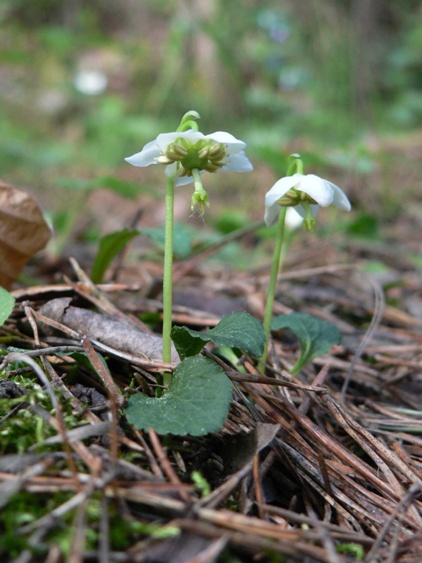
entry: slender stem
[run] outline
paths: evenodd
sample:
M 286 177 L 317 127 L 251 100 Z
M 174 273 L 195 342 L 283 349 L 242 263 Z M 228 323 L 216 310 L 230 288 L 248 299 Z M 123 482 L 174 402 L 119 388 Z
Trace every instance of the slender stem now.
M 172 276 L 173 254 L 174 215 L 174 181 L 172 177 L 167 177 L 166 182 L 165 209 L 165 232 L 164 255 L 163 292 L 163 324 L 162 335 L 163 345 L 162 352 L 163 360 L 166 364 L 171 362 L 171 336 L 170 336 L 172 325 Z M 164 373 L 164 382 L 168 384 L 170 376 Z
M 287 208 L 285 207 L 281 207 L 277 227 L 276 241 L 272 261 L 270 279 L 268 289 L 263 323 L 266 340 L 264 354 L 262 358 L 262 362 L 265 363 L 267 357 L 271 327 L 272 312 L 279 273 L 283 255 L 283 244 L 285 236 L 285 220 Z

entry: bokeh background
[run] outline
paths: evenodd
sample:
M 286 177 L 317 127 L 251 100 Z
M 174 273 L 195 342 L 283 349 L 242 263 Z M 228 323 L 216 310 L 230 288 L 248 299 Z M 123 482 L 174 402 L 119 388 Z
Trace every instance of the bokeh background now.
M 277 178 L 285 173 L 287 156 L 294 151 L 303 154 L 306 171 L 318 173 L 339 184 L 349 195 L 355 209 L 347 219 L 324 219 L 333 227 L 370 237 L 386 224 L 393 224 L 406 214 L 406 225 L 418 230 L 422 221 L 420 182 L 422 146 L 422 9 L 419 1 L 359 0 L 124 0 L 114 2 L 105 0 L 2 0 L 0 6 L 0 174 L 5 180 L 36 195 L 55 228 L 56 252 L 62 252 L 76 237 L 89 239 L 130 224 L 135 205 L 146 209 L 143 220 L 148 227 L 162 223 L 163 172 L 157 168 L 135 169 L 123 161 L 159 133 L 174 130 L 185 111 L 195 108 L 201 115 L 200 129 L 205 133 L 225 129 L 248 143 L 247 153 L 256 167 L 252 175 L 207 175 L 212 206 L 207 216 L 207 226 L 229 213 L 236 227 L 263 217 L 263 196 Z M 189 218 L 190 189 L 179 192 L 175 210 L 179 219 L 193 222 L 199 218 Z

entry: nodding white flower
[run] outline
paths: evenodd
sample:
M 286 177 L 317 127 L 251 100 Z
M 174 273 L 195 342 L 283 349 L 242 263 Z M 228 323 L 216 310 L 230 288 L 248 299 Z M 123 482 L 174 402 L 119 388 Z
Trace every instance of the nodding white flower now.
M 192 170 L 215 172 L 221 170 L 239 172 L 249 172 L 254 168 L 244 153 L 245 143 L 237 139 L 229 133 L 220 131 L 207 135 L 192 129 L 185 131 L 160 134 L 155 140 L 146 144 L 141 151 L 125 159 L 129 163 L 135 166 L 144 167 L 157 163 L 165 165 L 165 172 L 167 176 L 173 177 L 176 185 L 183 185 L 193 182 Z
M 299 173 L 284 177 L 277 181 L 274 185 L 267 193 L 265 197 L 265 214 L 264 218 L 267 226 L 273 224 L 279 216 L 280 206 L 293 207 L 296 212 L 304 219 L 309 217 L 309 209 L 312 217 L 315 217 L 319 207 L 327 207 L 332 204 L 345 211 L 350 211 L 351 205 L 348 199 L 342 190 L 336 185 L 313 174 L 304 175 Z

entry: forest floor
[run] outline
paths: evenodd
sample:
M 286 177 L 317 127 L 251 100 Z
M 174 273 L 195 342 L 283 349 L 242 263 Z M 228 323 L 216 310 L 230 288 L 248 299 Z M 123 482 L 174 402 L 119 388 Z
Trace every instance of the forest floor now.
M 231 410 L 222 431 L 205 437 L 158 436 L 155 431 L 140 432 L 127 423 L 113 391 L 127 399 L 135 388 L 152 394 L 160 364 L 109 349 L 106 358 L 112 381 L 108 383 L 95 360 L 105 351 L 85 339 L 81 346 L 81 332 L 47 320 L 48 330 L 40 308 L 53 299 L 71 298 L 74 306 L 103 313 L 105 325 L 97 327 L 107 336 L 107 314 L 131 326 L 136 318 L 159 317 L 161 265 L 148 257 L 136 264 L 125 258 L 107 282 L 95 287 L 84 273 L 87 264 L 85 248 L 74 248 L 74 261 L 46 262 L 41 258 L 31 265 L 30 273 L 39 283 L 15 289 L 16 309 L 0 332 L 4 354 L 17 354 L 13 368 L 3 372 L 0 382 L 0 530 L 0 554 L 3 561 L 139 562 L 284 561 L 343 563 L 350 561 L 415 563 L 422 560 L 422 289 L 420 236 L 422 221 L 420 194 L 404 190 L 410 176 L 413 183 L 420 154 L 396 146 L 391 151 L 406 151 L 407 165 L 397 171 L 397 184 L 405 195 L 399 213 L 379 217 L 379 236 L 374 239 L 351 237 L 344 233 L 328 238 L 299 236 L 287 257 L 279 283 L 274 313 L 307 312 L 339 328 L 343 340 L 292 378 L 288 373 L 297 358 L 298 343 L 290 331 L 274 332 L 266 373 L 259 372 L 255 360 L 244 356 L 238 368 L 221 363 L 234 387 Z M 199 329 L 215 326 L 223 314 L 244 310 L 262 320 L 270 262 L 240 271 L 204 258 L 212 256 L 213 247 L 176 263 L 173 323 Z M 238 238 L 246 257 L 258 244 L 252 232 Z M 363 208 L 369 197 L 356 190 L 355 196 Z M 40 370 L 49 384 L 38 387 Z

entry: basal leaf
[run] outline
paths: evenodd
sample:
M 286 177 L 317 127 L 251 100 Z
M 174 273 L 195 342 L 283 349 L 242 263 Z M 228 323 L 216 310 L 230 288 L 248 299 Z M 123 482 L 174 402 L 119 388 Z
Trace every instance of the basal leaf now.
M 333 325 L 314 316 L 303 313 L 292 313 L 290 314 L 278 316 L 273 319 L 271 326 L 272 330 L 278 330 L 284 328 L 290 329 L 298 338 L 301 349 L 300 357 L 291 371 L 292 375 L 296 373 L 305 365 L 311 361 L 316 357 L 325 353 L 335 344 L 339 343 L 341 338 L 339 330 Z
M 216 363 L 209 359 L 201 356 L 197 356 L 185 360 L 176 367 L 166 393 L 161 398 L 152 398 L 140 393 L 131 397 L 128 402 L 126 409 L 127 420 L 137 428 L 146 430 L 152 428 L 161 435 L 167 434 L 200 436 L 220 430 L 223 426 L 229 410 L 232 393 L 232 384 L 224 372 Z
M 265 336 L 263 328 L 260 322 L 249 314 L 245 312 L 239 313 L 234 312 L 222 318 L 220 322 L 213 328 L 204 332 L 200 332 L 184 327 L 173 327 L 172 332 L 172 338 L 179 354 L 182 359 L 199 353 L 207 341 L 211 341 L 218 346 L 226 346 L 232 348 L 237 348 L 250 355 L 256 357 L 262 356 L 264 350 L 265 340 Z
M 0 287 L 0 326 L 3 325 L 12 312 L 14 307 L 15 299 L 9 292 L 2 287 Z
M 94 283 L 101 283 L 110 264 L 115 257 L 125 246 L 132 239 L 139 234 L 139 231 L 135 229 L 125 229 L 111 233 L 101 238 L 98 252 L 94 261 L 92 269 L 91 278 Z

